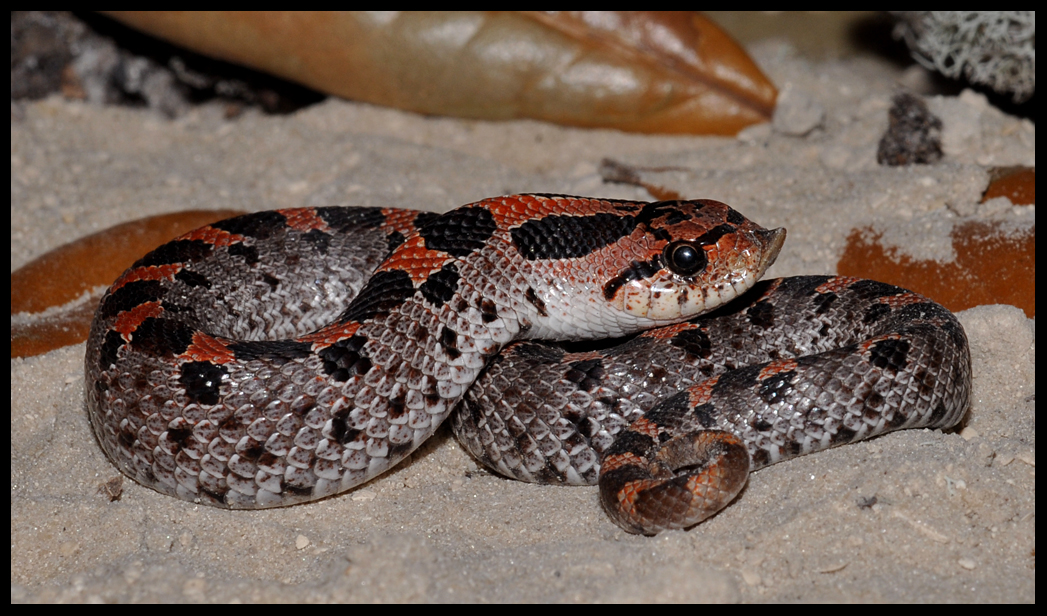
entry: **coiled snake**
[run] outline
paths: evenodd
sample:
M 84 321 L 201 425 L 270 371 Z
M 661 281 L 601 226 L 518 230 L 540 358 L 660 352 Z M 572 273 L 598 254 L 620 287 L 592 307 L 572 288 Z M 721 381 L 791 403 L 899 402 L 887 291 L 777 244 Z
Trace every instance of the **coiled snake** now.
M 427 439 L 458 405 L 452 425 L 466 449 L 498 473 L 530 481 L 599 485 L 603 507 L 625 531 L 648 534 L 694 525 L 728 504 L 757 467 L 900 428 L 955 426 L 967 408 L 971 364 L 964 331 L 949 311 L 919 295 L 874 281 L 828 277 L 803 277 L 756 283 L 781 249 L 785 231 L 763 229 L 722 203 L 705 200 L 646 203 L 551 195 L 516 195 L 483 200 L 440 215 L 405 210 L 331 207 L 259 212 L 208 225 L 162 246 L 137 262 L 114 283 L 100 303 L 88 341 L 85 363 L 89 417 L 100 445 L 119 470 L 146 486 L 181 499 L 227 508 L 264 508 L 314 500 L 349 489 L 389 469 Z M 541 340 L 604 340 L 646 331 L 615 347 L 573 352 Z

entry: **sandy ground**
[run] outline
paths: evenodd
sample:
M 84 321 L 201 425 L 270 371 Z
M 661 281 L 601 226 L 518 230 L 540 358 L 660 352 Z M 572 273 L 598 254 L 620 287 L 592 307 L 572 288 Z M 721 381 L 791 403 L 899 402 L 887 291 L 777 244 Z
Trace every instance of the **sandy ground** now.
M 695 529 L 648 538 L 626 535 L 598 507 L 595 489 L 525 485 L 486 473 L 444 430 L 395 470 L 348 494 L 307 505 L 257 512 L 228 512 L 177 501 L 127 481 L 119 502 L 98 494 L 99 485 L 119 475 L 94 442 L 83 405 L 83 344 L 11 363 L 11 580 L 13 601 L 302 602 L 353 601 L 744 601 L 902 601 L 957 602 L 1035 601 L 1035 324 L 1012 306 L 983 306 L 959 314 L 970 340 L 974 366 L 973 404 L 962 431 L 907 431 L 780 464 L 755 473 L 735 504 Z M 948 229 L 961 217 L 1029 221 L 1036 208 L 1012 208 L 1008 201 L 977 204 L 990 165 L 1036 164 L 1032 123 L 1004 116 L 975 94 L 930 101 L 945 123 L 946 158 L 940 165 L 886 170 L 875 164 L 875 150 L 899 76 L 895 69 L 866 60 L 816 64 L 796 58 L 787 47 L 767 44 L 753 53 L 772 79 L 825 109 L 823 123 L 805 137 L 788 137 L 766 126 L 749 129 L 738 139 L 642 136 L 562 128 L 534 122 L 489 123 L 431 118 L 333 100 L 289 117 L 246 116 L 226 121 L 217 107 L 204 107 L 173 123 L 144 111 L 94 107 L 52 99 L 12 107 L 12 269 L 64 242 L 148 214 L 195 208 L 263 209 L 332 204 L 403 206 L 441 211 L 490 195 L 530 191 L 651 199 L 641 188 L 603 183 L 597 171 L 603 157 L 654 168 L 648 178 L 687 196 L 723 199 L 764 226 L 787 226 L 790 239 L 769 277 L 832 272 L 850 229 L 875 223 L 886 240 L 925 258 L 951 259 Z

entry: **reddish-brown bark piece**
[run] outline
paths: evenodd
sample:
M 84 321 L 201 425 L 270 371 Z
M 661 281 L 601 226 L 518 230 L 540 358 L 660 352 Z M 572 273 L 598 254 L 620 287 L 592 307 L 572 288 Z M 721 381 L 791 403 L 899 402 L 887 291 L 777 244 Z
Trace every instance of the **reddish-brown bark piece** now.
M 1018 232 L 1002 229 L 998 222 L 971 221 L 956 226 L 952 232 L 952 243 L 957 256 L 952 263 L 941 263 L 931 260 L 916 260 L 891 248 L 885 248 L 879 243 L 880 236 L 870 230 L 854 230 L 849 237 L 846 249 L 837 266 L 840 275 L 870 278 L 907 288 L 927 296 L 953 311 L 957 311 L 984 304 L 1010 304 L 1019 307 L 1031 318 L 1035 316 L 1035 226 Z
M 1035 205 L 1035 169 L 1030 167 L 1008 167 L 992 169 L 991 174 L 992 179 L 982 198 L 982 202 L 999 197 L 1007 197 L 1015 205 Z

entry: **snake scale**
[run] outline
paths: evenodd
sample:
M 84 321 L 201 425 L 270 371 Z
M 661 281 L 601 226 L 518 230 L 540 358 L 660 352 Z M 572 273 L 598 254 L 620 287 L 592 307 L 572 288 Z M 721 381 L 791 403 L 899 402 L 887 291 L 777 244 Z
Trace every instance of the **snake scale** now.
M 532 194 L 485 199 L 442 214 L 381 208 L 328 207 L 259 212 L 208 225 L 160 247 L 129 268 L 104 295 L 91 328 L 85 362 L 88 412 L 95 435 L 109 459 L 127 476 L 157 491 L 194 502 L 233 509 L 284 506 L 346 491 L 386 471 L 424 442 L 449 415 L 462 445 L 489 468 L 508 477 L 550 483 L 599 484 L 600 501 L 612 519 L 628 532 L 650 534 L 694 525 L 726 506 L 744 486 L 750 471 L 788 458 L 903 428 L 953 426 L 964 416 L 970 395 L 970 359 L 964 330 L 949 311 L 916 293 L 869 280 L 818 275 L 756 282 L 777 257 L 786 231 L 764 229 L 724 204 L 711 200 L 643 202 Z M 592 347 L 543 341 L 603 341 Z

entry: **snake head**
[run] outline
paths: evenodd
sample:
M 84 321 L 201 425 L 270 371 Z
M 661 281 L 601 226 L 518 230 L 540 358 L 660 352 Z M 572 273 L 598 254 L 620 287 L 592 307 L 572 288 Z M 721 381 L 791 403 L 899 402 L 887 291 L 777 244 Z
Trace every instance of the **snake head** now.
M 521 195 L 503 198 L 492 209 L 497 212 L 509 210 L 517 220 L 508 220 L 512 249 L 523 263 L 515 270 L 528 272 L 527 301 L 537 309 L 528 317 L 529 337 L 549 339 L 594 339 L 616 337 L 659 326 L 675 323 L 717 308 L 750 289 L 774 261 L 785 239 L 785 229 L 768 230 L 754 223 L 726 205 L 712 200 L 645 202 L 602 200 L 556 195 Z
M 637 232 L 621 244 L 624 252 L 632 252 L 627 263 L 604 287 L 604 297 L 618 309 L 636 318 L 660 324 L 682 320 L 716 309 L 742 294 L 758 281 L 775 260 L 785 240 L 785 228 L 766 229 L 749 220 L 725 204 L 710 200 L 654 202 L 642 210 L 638 218 L 644 222 L 637 226 Z

